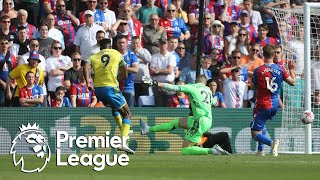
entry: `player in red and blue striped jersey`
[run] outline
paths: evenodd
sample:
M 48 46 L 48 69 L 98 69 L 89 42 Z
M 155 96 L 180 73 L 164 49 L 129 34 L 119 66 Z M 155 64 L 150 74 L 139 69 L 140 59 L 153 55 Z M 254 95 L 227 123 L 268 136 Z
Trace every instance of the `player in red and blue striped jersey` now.
M 26 73 L 26 78 L 27 84 L 26 86 L 21 88 L 19 92 L 19 101 L 22 107 L 40 107 L 44 100 L 44 95 L 42 87 L 39 86 L 35 84 L 35 74 L 31 71 L 30 71 Z
M 256 89 L 256 96 L 257 98 L 255 106 L 253 110 L 253 119 L 250 124 L 252 138 L 260 143 L 268 145 L 272 147 L 272 152 L 274 156 L 278 156 L 279 139 L 270 140 L 266 135 L 266 128 L 265 124 L 267 120 L 271 120 L 276 114 L 278 109 L 279 101 L 278 97 L 281 86 L 283 81 L 294 87 L 295 83 L 295 64 L 292 60 L 288 62 L 289 74 L 284 68 L 277 65 L 273 63 L 274 55 L 275 51 L 273 45 L 266 45 L 263 49 L 263 53 L 265 64 L 255 69 L 253 75 L 251 87 L 252 89 Z M 259 146 L 258 150 L 258 154 L 263 154 L 263 146 Z

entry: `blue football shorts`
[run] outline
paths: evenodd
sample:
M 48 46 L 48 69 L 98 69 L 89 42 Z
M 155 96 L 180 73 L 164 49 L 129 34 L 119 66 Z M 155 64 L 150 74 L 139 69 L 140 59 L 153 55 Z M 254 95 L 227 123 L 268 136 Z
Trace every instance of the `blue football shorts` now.
M 272 119 L 276 114 L 278 110 L 277 106 L 276 108 L 264 109 L 260 109 L 256 110 L 255 108 L 253 115 L 253 118 L 250 124 L 251 129 L 255 131 L 263 131 L 261 130 L 265 129 L 265 125 L 267 120 L 272 120 Z
M 120 90 L 118 88 L 110 87 L 96 87 L 95 89 L 95 93 L 97 97 L 98 101 L 102 101 L 105 104 L 109 104 L 110 106 L 113 110 L 117 110 L 123 107 L 126 103 L 126 101 Z

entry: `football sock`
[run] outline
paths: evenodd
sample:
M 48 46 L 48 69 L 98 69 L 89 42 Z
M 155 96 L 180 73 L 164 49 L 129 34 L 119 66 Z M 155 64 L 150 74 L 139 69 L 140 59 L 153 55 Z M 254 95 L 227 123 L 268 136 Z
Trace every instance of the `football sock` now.
M 122 118 L 119 112 L 117 111 L 112 111 L 113 118 L 115 119 L 116 123 L 120 130 L 121 132 L 122 122 Z
M 131 122 L 130 119 L 126 118 L 123 118 L 122 122 L 121 131 L 121 136 L 124 137 L 122 136 L 127 136 L 130 130 L 130 126 Z
M 264 151 L 264 144 L 260 142 L 258 142 L 258 151 L 262 151 L 260 152 Z M 266 131 L 267 133 L 266 129 L 263 129 L 262 132 L 263 135 L 266 135 Z
M 188 147 L 185 147 L 181 149 L 183 155 L 204 155 L 211 154 L 212 152 L 211 148 L 203 148 L 196 146 L 192 146 Z
M 270 139 L 265 135 L 261 134 L 257 134 L 255 139 L 259 142 L 265 144 L 269 145 L 270 146 L 271 146 L 272 140 Z
M 178 128 L 179 119 L 174 119 L 173 121 L 166 123 L 161 124 L 159 125 L 153 126 L 149 128 L 149 132 L 155 132 L 164 131 L 168 131 Z

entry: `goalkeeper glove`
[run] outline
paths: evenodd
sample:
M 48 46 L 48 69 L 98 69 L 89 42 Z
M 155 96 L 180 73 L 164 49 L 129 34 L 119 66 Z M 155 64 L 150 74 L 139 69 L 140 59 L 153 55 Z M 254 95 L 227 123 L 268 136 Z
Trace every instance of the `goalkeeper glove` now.
M 150 77 L 146 76 L 142 76 L 142 81 L 145 83 L 149 84 L 151 86 L 157 87 L 158 86 L 158 82 L 154 80 L 153 81 Z

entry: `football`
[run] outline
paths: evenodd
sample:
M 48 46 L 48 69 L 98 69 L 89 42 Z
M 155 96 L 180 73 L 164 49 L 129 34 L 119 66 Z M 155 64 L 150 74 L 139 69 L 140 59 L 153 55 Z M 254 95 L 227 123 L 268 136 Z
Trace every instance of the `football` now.
M 308 124 L 313 123 L 314 119 L 314 115 L 313 112 L 312 112 L 308 110 L 306 110 L 306 112 L 305 110 L 301 116 L 301 122 L 305 124 Z

